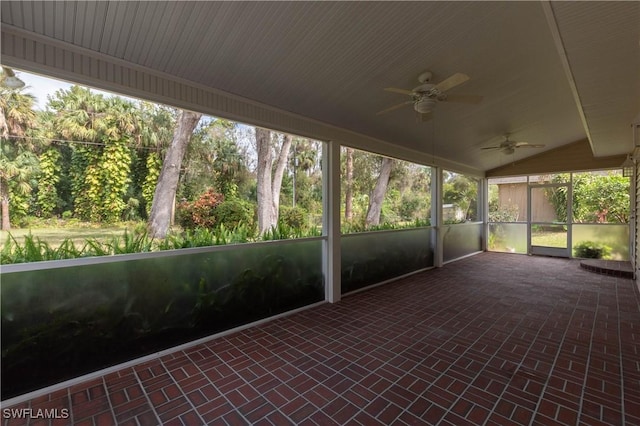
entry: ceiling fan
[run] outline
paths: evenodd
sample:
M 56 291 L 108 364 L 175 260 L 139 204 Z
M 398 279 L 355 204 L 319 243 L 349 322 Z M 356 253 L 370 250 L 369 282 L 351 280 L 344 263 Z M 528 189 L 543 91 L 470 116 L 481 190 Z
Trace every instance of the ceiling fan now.
M 541 148 L 545 147 L 545 144 L 532 144 L 527 142 L 523 142 L 513 141 L 509 139 L 509 135 L 507 134 L 504 141 L 497 146 L 483 147 L 482 150 L 499 150 L 503 153 L 508 155 L 514 153 L 515 149 L 522 148 Z
M 476 104 L 482 101 L 483 96 L 467 95 L 447 95 L 447 91 L 469 80 L 468 76 L 462 73 L 456 73 L 439 83 L 435 84 L 431 82 L 432 74 L 430 71 L 425 71 L 417 77 L 420 85 L 410 90 L 394 88 L 386 88 L 383 90 L 410 96 L 411 100 L 395 105 L 378 112 L 377 116 L 400 108 L 407 105 L 413 104 L 414 110 L 421 115 L 423 121 L 428 120 L 433 109 L 438 102 L 456 102 L 472 104 Z

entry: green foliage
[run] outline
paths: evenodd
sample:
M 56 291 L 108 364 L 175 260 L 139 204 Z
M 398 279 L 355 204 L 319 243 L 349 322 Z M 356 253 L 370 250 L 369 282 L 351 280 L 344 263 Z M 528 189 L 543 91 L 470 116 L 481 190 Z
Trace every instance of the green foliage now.
M 152 241 L 146 233 L 129 233 L 126 229 L 122 237 L 116 236 L 112 238 L 110 242 L 106 243 L 106 248 L 107 246 L 111 254 L 128 254 L 133 253 L 148 252 L 152 251 Z
M 366 227 L 364 224 L 355 222 L 351 223 L 343 222 L 341 228 L 341 234 L 348 234 L 373 231 L 396 230 L 426 227 L 431 225 L 429 219 L 416 219 L 412 222 L 398 223 L 388 223 L 388 222 L 373 226 Z
M 99 193 L 100 204 L 98 220 L 110 223 L 120 220 L 127 205 L 123 199 L 127 191 L 127 187 L 130 182 L 130 176 L 131 154 L 129 148 L 126 146 L 127 140 L 122 138 L 121 140 L 113 141 L 105 147 L 99 163 L 100 175 L 99 181 L 101 190 Z
M 13 90 L 0 87 L 0 112 L 5 130 L 0 141 L 0 197 L 3 202 L 3 209 L 9 205 L 9 212 L 4 212 L 8 215 L 18 219 L 29 213 L 29 195 L 35 185 L 34 177 L 38 170 L 38 162 L 35 153 L 37 148 L 28 137 L 35 124 L 34 97 L 19 90 Z M 2 223 L 3 229 L 9 229 L 10 223 Z
M 159 241 L 157 246 L 159 250 L 169 250 L 198 247 L 243 243 L 252 241 L 252 235 L 255 231 L 252 230 L 244 224 L 240 224 L 232 229 L 227 229 L 224 225 L 220 225 L 214 229 L 202 228 L 188 229 L 181 233 L 173 233 L 163 240 Z
M 148 155 L 146 162 L 146 168 L 147 172 L 142 187 L 142 195 L 145 202 L 145 209 L 147 214 L 149 216 L 156 187 L 162 166 L 162 162 L 157 152 L 153 152 Z
M 619 174 L 610 172 L 605 175 L 593 174 L 574 174 L 574 217 L 577 222 L 623 223 L 628 223 L 630 205 L 629 194 L 630 180 Z
M 403 195 L 400 202 L 399 211 L 400 216 L 403 221 L 408 221 L 417 219 L 421 217 L 427 217 L 429 212 L 429 207 L 427 198 L 424 193 L 419 193 L 411 192 Z
M 545 188 L 545 194 L 550 203 L 553 205 L 557 220 L 561 222 L 567 222 L 568 216 L 567 208 L 568 204 L 567 197 L 568 197 L 567 190 L 567 186 L 562 186 L 556 187 Z M 574 202 L 576 199 L 576 194 L 574 194 Z
M 574 257 L 583 258 L 601 259 L 605 259 L 610 258 L 612 250 L 611 247 L 601 243 L 597 243 L 592 241 L 584 241 L 577 244 L 573 246 L 574 252 Z
M 216 223 L 223 225 L 228 229 L 233 229 L 243 224 L 250 228 L 254 228 L 255 205 L 248 201 L 237 198 L 225 198 L 222 202 L 217 205 L 214 212 L 216 219 Z
M 307 219 L 309 214 L 304 208 L 296 206 L 295 207 L 280 205 L 279 220 L 291 228 L 304 229 L 308 228 L 308 221 Z
M 304 236 L 303 231 L 299 228 L 292 227 L 283 222 L 279 220 L 276 226 L 274 226 L 264 232 L 261 237 L 263 241 L 279 240 L 296 238 L 300 238 Z
M 583 223 L 597 222 L 602 223 L 627 223 L 629 219 L 629 189 L 630 183 L 628 179 L 615 172 L 609 172 L 605 174 L 599 173 L 577 173 L 573 175 L 573 187 L 572 191 L 573 202 L 572 209 L 574 222 Z M 547 198 L 553 206 L 559 221 L 567 221 L 567 187 L 563 186 L 545 189 Z M 568 180 L 563 174 L 554 178 L 554 182 L 564 182 Z
M 519 217 L 519 209 L 517 203 L 509 206 L 503 206 L 500 208 L 495 207 L 495 209 L 490 208 L 488 216 L 489 218 L 489 222 L 516 222 Z
M 78 258 L 82 257 L 103 256 L 109 255 L 148 252 L 153 250 L 153 241 L 144 233 L 129 233 L 126 229 L 122 236 L 115 236 L 106 242 L 102 242 L 95 239 L 87 239 L 82 247 L 77 247 L 73 240 L 69 238 L 65 239 L 56 247 L 38 237 L 34 237 L 31 233 L 24 236 L 24 242 L 20 243 L 13 235 L 9 234 L 0 253 L 0 263 L 7 264 L 35 262 Z
M 60 153 L 57 149 L 50 148 L 39 156 L 39 162 L 40 174 L 38 178 L 38 184 L 37 205 L 40 210 L 40 214 L 44 217 L 50 217 L 58 204 L 58 196 L 56 187 L 60 179 L 61 166 L 60 163 L 62 157 Z
M 31 234 L 24 236 L 24 241 L 21 245 L 10 233 L 0 253 L 0 263 L 5 264 L 35 262 L 77 258 L 83 256 L 83 249 L 78 249 L 70 239 L 65 239 L 59 247 L 53 247 L 38 237 L 33 237 Z
M 132 221 L 136 220 L 140 218 L 138 213 L 140 206 L 140 201 L 135 198 L 131 197 L 126 201 L 126 206 L 122 214 L 122 219 L 126 221 Z
M 82 219 L 108 223 L 118 221 L 127 207 L 126 199 L 131 181 L 131 171 L 132 155 L 130 145 L 132 141 L 139 138 L 139 112 L 132 102 L 116 97 L 105 98 L 102 94 L 93 93 L 89 89 L 73 86 L 68 90 L 60 90 L 50 97 L 48 106 L 55 113 L 50 115 L 49 132 L 53 136 L 85 143 L 73 145 L 69 172 L 75 215 Z
M 452 204 L 454 209 L 461 209 L 463 216 L 461 220 L 450 219 L 449 222 L 453 223 L 471 220 L 477 220 L 477 205 L 479 186 L 478 179 L 457 173 L 444 171 L 443 194 L 443 204 Z

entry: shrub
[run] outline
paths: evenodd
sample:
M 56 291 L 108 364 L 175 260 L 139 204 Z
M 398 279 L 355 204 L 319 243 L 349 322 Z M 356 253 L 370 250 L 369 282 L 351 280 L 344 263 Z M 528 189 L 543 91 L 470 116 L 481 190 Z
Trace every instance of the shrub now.
M 181 202 L 177 207 L 177 221 L 184 229 L 193 229 L 198 227 L 209 228 L 213 228 L 216 223 L 216 207 L 224 201 L 224 196 L 211 188 L 201 194 L 195 202 Z
M 307 228 L 307 222 L 308 212 L 304 208 L 298 207 L 284 206 L 280 206 L 280 214 L 279 221 L 291 228 L 301 230 Z
M 574 256 L 580 258 L 603 259 L 610 257 L 611 253 L 611 248 L 608 246 L 603 244 L 590 241 L 584 241 L 579 243 L 574 246 Z
M 254 205 L 250 202 L 235 198 L 231 199 L 228 199 L 220 203 L 215 209 L 214 215 L 216 219 L 216 223 L 224 225 L 228 229 L 233 229 L 242 224 L 246 224 L 250 229 L 254 222 Z

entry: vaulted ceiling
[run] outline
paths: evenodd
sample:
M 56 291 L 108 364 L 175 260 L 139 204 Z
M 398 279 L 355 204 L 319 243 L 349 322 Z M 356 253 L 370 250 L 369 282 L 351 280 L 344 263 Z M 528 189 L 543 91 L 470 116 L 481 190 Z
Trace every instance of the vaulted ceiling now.
M 266 105 L 413 152 L 443 158 L 481 172 L 547 150 L 588 138 L 595 157 L 625 154 L 633 150 L 632 123 L 640 118 L 640 2 L 277 2 L 119 2 L 35 2 L 3 0 L 1 6 L 3 63 L 29 71 L 37 71 L 72 80 L 80 67 L 67 52 L 97 58 L 98 63 L 125 64 L 139 70 Z M 470 94 L 484 96 L 481 104 L 437 103 L 430 120 L 423 122 L 410 105 L 377 116 L 379 111 L 409 99 L 406 95 L 385 91 L 387 87 L 410 89 L 418 85 L 417 76 L 428 69 L 437 83 L 460 71 L 471 79 L 447 92 L 451 95 Z M 541 149 L 518 149 L 511 155 L 480 149 L 500 143 L 507 132 L 513 140 L 546 145 Z M 104 89 L 119 90 L 107 77 L 93 83 Z M 37 54 L 41 43 L 55 47 Z M 34 55 L 22 54 L 32 48 Z

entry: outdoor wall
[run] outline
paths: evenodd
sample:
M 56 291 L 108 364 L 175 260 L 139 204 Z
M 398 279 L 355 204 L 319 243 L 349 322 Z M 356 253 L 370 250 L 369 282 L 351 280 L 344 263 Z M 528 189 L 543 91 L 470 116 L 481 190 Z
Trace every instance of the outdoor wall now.
M 507 183 L 498 185 L 499 191 L 499 202 L 501 206 L 509 206 L 516 205 L 518 209 L 518 216 L 517 221 L 528 221 L 528 207 L 527 203 L 528 193 L 528 183 Z M 532 207 L 538 214 L 539 218 L 548 218 L 551 222 L 556 215 L 553 205 L 546 198 L 537 198 L 532 201 Z

